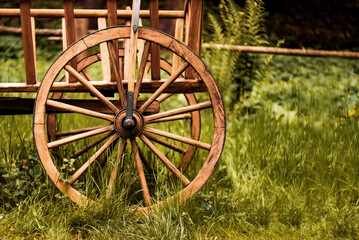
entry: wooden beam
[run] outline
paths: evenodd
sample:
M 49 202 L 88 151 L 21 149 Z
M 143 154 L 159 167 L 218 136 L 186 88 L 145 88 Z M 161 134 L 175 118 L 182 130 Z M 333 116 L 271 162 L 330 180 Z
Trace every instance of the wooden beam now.
M 202 21 L 203 9 L 203 0 L 197 0 L 195 1 L 190 1 L 189 6 L 189 15 L 187 20 L 186 18 L 187 25 L 185 26 L 189 29 L 186 30 L 187 35 L 186 43 L 188 47 L 192 49 L 195 53 L 199 55 L 200 53 L 201 30 Z M 188 68 L 186 72 L 186 78 L 195 78 L 196 76 L 195 72 L 194 72 L 193 68 Z
M 206 86 L 203 81 L 196 79 L 178 79 L 175 81 L 162 92 L 165 93 L 184 93 L 203 92 L 207 90 Z M 25 83 L 0 83 L 0 92 L 37 92 L 38 88 L 40 87 L 40 83 L 29 85 Z M 56 82 L 52 85 L 51 90 L 53 92 L 88 92 L 87 88 L 86 88 L 80 83 L 74 83 Z M 158 89 L 164 83 L 166 79 L 162 79 L 157 81 L 153 81 L 149 79 L 144 79 L 141 86 L 141 93 L 152 93 Z M 91 81 L 90 84 L 96 87 L 101 92 L 106 91 L 110 91 L 117 92 L 117 84 L 113 82 L 99 81 Z M 122 81 L 124 85 L 124 89 L 127 89 L 127 80 Z
M 160 78 L 160 46 L 156 44 L 152 43 L 151 46 L 151 72 L 152 80 L 159 80 Z M 159 29 L 159 15 L 158 0 L 150 0 L 150 27 L 154 29 Z
M 117 5 L 116 0 L 108 0 L 107 3 L 107 11 L 108 25 L 109 27 L 116 26 L 118 25 L 117 14 Z M 117 40 L 113 40 L 112 43 L 114 43 L 110 46 L 109 44 L 108 47 L 109 51 L 113 51 L 113 54 L 110 56 L 114 56 L 115 59 L 112 59 L 111 63 L 115 63 L 115 66 L 112 67 L 115 68 L 119 69 L 120 75 L 119 77 L 121 77 L 121 74 L 122 70 L 118 68 L 121 67 L 121 68 L 123 67 L 119 65 L 119 56 L 118 49 L 119 47 L 118 42 Z M 114 71 L 112 71 L 111 74 L 111 81 L 116 82 L 116 76 Z
M 30 1 L 28 0 L 21 0 L 20 3 L 20 14 L 22 33 L 22 37 L 24 56 L 25 65 L 26 81 L 27 84 L 36 84 L 36 65 L 34 47 L 32 28 L 31 24 L 30 5 Z
M 109 54 L 108 47 L 106 43 L 102 43 L 100 44 L 101 60 L 102 68 L 103 80 L 108 81 L 112 80 L 111 79 L 111 72 L 110 67 Z M 104 18 L 98 18 L 98 29 L 102 29 L 106 28 L 106 19 Z M 118 56 L 118 53 L 117 54 Z
M 66 39 L 66 43 L 67 47 L 69 46 L 76 41 L 75 29 L 74 14 L 74 10 L 73 1 L 71 0 L 64 0 L 64 15 L 65 21 Z M 72 60 L 71 60 L 69 64 L 69 65 L 75 69 L 77 69 L 77 60 L 76 58 Z M 72 83 L 76 82 L 76 80 L 73 76 L 69 76 L 68 80 L 71 84 Z
M 30 9 L 30 15 L 34 17 L 47 18 L 59 18 L 64 17 L 64 9 Z M 74 14 L 75 18 L 89 18 L 108 17 L 108 11 L 103 9 L 75 9 Z M 163 10 L 159 11 L 159 18 L 179 18 L 184 17 L 184 12 L 180 10 Z M 20 17 L 20 9 L 0 9 L 0 17 Z M 133 12 L 129 10 L 117 10 L 117 17 L 122 19 L 126 18 L 130 18 Z M 150 10 L 140 10 L 140 18 L 150 18 Z
M 323 57 L 327 57 L 350 58 L 359 58 L 359 52 L 332 51 L 324 50 L 312 50 L 300 49 L 278 48 L 270 47 L 248 46 L 237 45 L 217 44 L 212 44 L 204 43 L 203 48 L 215 49 L 232 50 L 246 52 L 256 53 L 273 54 L 289 55 L 302 56 Z
M 13 98 L 0 98 L 0 115 L 33 114 L 33 111 L 35 99 Z M 59 102 L 82 108 L 89 110 L 94 111 L 105 114 L 109 114 L 114 113 L 101 102 L 97 100 L 83 100 L 61 99 L 56 99 L 56 102 Z M 158 113 L 160 109 L 160 103 L 156 101 L 151 104 L 151 106 L 146 110 L 145 115 Z M 71 111 L 62 110 L 55 108 L 51 107 L 47 107 L 47 113 L 68 113 Z M 120 103 L 119 100 L 112 100 L 111 102 L 116 105 L 119 106 Z M 144 104 L 144 100 L 137 103 L 137 108 L 139 108 Z

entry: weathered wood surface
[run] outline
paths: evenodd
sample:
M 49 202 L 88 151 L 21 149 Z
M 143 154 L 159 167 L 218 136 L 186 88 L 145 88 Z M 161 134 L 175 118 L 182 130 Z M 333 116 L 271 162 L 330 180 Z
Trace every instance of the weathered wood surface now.
M 207 91 L 203 81 L 194 79 L 178 79 L 175 81 L 162 92 L 165 93 L 187 93 L 200 92 Z M 0 83 L 0 92 L 37 92 L 38 88 L 40 87 L 40 83 L 29 85 L 22 83 Z M 51 92 L 85 92 L 88 90 L 80 83 L 67 83 L 57 82 L 52 85 Z M 164 83 L 166 79 L 154 81 L 148 79 L 144 79 L 141 86 L 141 92 L 146 93 L 152 93 L 160 87 L 162 83 Z M 90 84 L 94 86 L 101 91 L 117 91 L 117 87 L 116 83 L 112 82 L 100 81 L 91 81 Z M 124 80 L 123 82 L 125 90 L 127 88 L 127 80 Z
M 51 18 L 59 18 L 64 17 L 64 9 L 30 9 L 30 16 L 34 17 Z M 101 9 L 74 9 L 74 18 L 90 18 L 107 17 L 107 10 Z M 159 11 L 159 18 L 179 18 L 184 17 L 184 12 L 180 10 L 163 10 Z M 7 9 L 3 8 L 5 9 L 0 9 L 0 16 L 7 17 L 20 17 L 20 9 Z M 117 10 L 117 18 L 130 18 L 133 12 L 129 10 Z M 140 10 L 140 18 L 150 18 L 150 10 Z
M 66 36 L 66 44 L 64 44 L 65 49 L 69 46 L 76 41 L 75 25 L 74 16 L 74 8 L 73 1 L 71 0 L 64 0 L 64 12 L 65 16 L 64 17 L 65 23 L 64 30 L 65 34 L 62 36 Z M 76 57 L 70 61 L 69 64 L 72 68 L 77 69 L 77 57 Z M 67 80 L 71 83 L 76 82 L 76 79 L 72 76 L 68 76 Z
M 30 1 L 28 0 L 21 0 L 20 3 L 21 21 L 22 35 L 22 39 L 24 55 L 25 66 L 26 80 L 27 84 L 35 84 L 36 82 L 36 61 L 34 48 L 33 34 L 31 21 L 30 8 Z
M 34 106 L 35 99 L 13 98 L 0 98 L 0 115 L 28 114 L 32 114 Z M 58 99 L 55 101 L 94 111 L 101 113 L 109 114 L 113 113 L 108 107 L 98 100 L 84 100 L 62 99 Z M 154 114 L 159 112 L 160 108 L 159 102 L 155 101 L 146 110 L 145 114 Z M 52 107 L 47 107 L 47 113 L 68 113 L 72 111 Z M 120 102 L 119 100 L 110 100 L 114 105 L 119 106 Z M 145 101 L 141 101 L 137 103 L 137 108 L 141 107 Z
M 212 44 L 204 43 L 203 48 L 215 49 L 232 50 L 245 52 L 258 53 L 272 54 L 291 55 L 302 56 L 325 57 L 329 57 L 350 58 L 359 58 L 359 52 L 334 51 L 320 50 L 299 49 L 281 48 L 268 47 L 250 46 L 235 45 L 219 44 Z
M 151 43 L 151 76 L 153 80 L 159 80 L 160 78 L 160 48 L 157 44 L 153 43 Z M 159 29 L 159 15 L 158 0 L 150 0 L 150 27 L 157 30 Z

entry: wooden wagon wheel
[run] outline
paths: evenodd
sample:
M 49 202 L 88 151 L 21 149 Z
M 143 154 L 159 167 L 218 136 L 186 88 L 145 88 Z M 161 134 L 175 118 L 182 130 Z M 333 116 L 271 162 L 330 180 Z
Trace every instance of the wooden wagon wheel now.
M 99 174 L 91 169 L 97 166 L 96 159 L 119 138 L 115 162 L 108 161 L 108 165 L 113 167 L 107 179 L 100 174 L 101 181 L 107 183 L 105 191 L 109 192 L 114 189 L 118 168 L 127 140 L 130 141 L 134 158 L 134 163 L 143 199 L 140 203 L 147 207 L 136 208 L 136 212 L 147 213 L 151 208 L 160 206 L 163 202 L 177 199 L 182 202 L 191 197 L 203 187 L 213 172 L 223 150 L 225 135 L 225 115 L 223 102 L 217 84 L 208 69 L 198 56 L 182 43 L 167 35 L 155 30 L 142 27 L 138 29 L 138 39 L 157 44 L 181 57 L 183 62 L 179 68 L 168 78 L 154 83 L 142 82 L 141 71 L 145 64 L 140 64 L 134 93 L 136 102 L 139 92 L 153 92 L 149 95 L 144 94 L 145 100 L 141 107 L 134 103 L 133 116 L 134 124 L 126 122 L 126 107 L 124 86 L 118 81 L 118 88 L 121 103 L 115 104 L 98 91 L 95 86 L 101 86 L 92 84 L 67 63 L 82 52 L 90 49 L 104 42 L 111 42 L 112 40 L 130 38 L 131 34 L 131 27 L 115 27 L 98 31 L 81 39 L 67 49 L 51 66 L 45 75 L 38 92 L 35 105 L 34 116 L 34 136 L 38 154 L 47 173 L 60 191 L 68 195 L 71 200 L 80 205 L 93 204 L 96 200 L 97 193 L 88 192 L 80 188 L 77 183 L 95 179 L 91 174 Z M 56 78 L 63 69 L 77 79 L 85 89 L 98 99 L 110 110 L 112 114 L 106 114 L 54 100 L 49 99 L 49 95 Z M 109 122 L 108 124 L 85 130 L 81 133 L 51 142 L 47 141 L 46 126 L 46 112 L 52 109 L 58 109 L 89 116 Z M 74 142 L 79 142 L 86 138 L 107 133 L 107 138 L 105 143 L 100 146 L 90 158 L 80 164 L 66 180 L 61 175 L 61 170 L 51 153 L 51 149 L 55 147 L 65 147 Z M 204 83 L 207 91 L 203 99 L 207 97 L 206 101 L 183 107 L 174 106 L 173 109 L 148 116 L 141 114 L 174 85 L 178 86 L 175 90 L 181 92 L 191 91 L 192 86 L 196 85 L 199 81 Z M 171 172 L 176 177 L 183 187 L 175 187 L 164 196 L 156 195 L 148 185 L 148 177 L 144 173 L 143 166 L 138 148 L 139 144 L 147 145 L 147 150 L 157 156 L 156 166 L 162 166 L 161 170 Z M 174 128 L 174 124 L 164 129 L 160 126 L 167 122 L 187 118 L 186 114 L 195 111 L 204 111 L 211 117 L 208 122 L 212 124 L 207 126 L 206 133 L 207 143 L 176 134 L 182 129 Z M 176 146 L 171 143 L 170 138 L 176 142 L 197 147 L 204 153 L 195 162 L 201 162 L 202 166 L 199 170 L 194 170 L 187 176 L 177 169 L 172 159 L 173 156 L 171 152 Z M 181 79 L 177 79 L 190 65 L 197 73 L 201 80 L 186 81 L 182 80 L 185 84 L 181 86 Z M 157 148 L 153 142 L 161 142 L 161 146 Z M 166 151 L 160 150 L 165 147 Z
M 56 114 L 47 114 L 47 131 L 48 137 L 50 141 L 55 141 L 61 137 L 68 136 L 80 133 L 81 132 L 73 131 L 62 132 L 57 130 L 56 121 Z M 177 164 L 177 168 L 181 170 L 181 171 L 185 171 L 189 165 L 195 152 L 196 146 L 188 145 L 186 149 L 179 148 L 176 150 L 183 154 L 182 161 Z M 101 53 L 95 53 L 80 60 L 78 63 L 77 71 L 85 73 L 89 78 L 89 74 L 86 68 L 102 60 Z M 187 116 L 191 119 L 191 138 L 195 140 L 199 140 L 201 123 L 200 120 L 200 115 L 199 111 L 192 111 L 191 116 Z M 160 68 L 165 72 L 170 75 L 172 72 L 172 65 L 166 59 L 160 58 Z M 184 95 L 189 106 L 197 104 L 196 96 L 192 93 L 186 93 Z M 51 99 L 55 100 L 63 98 L 63 92 L 56 92 L 52 95 Z M 168 99 L 173 95 L 169 94 L 164 94 L 161 98 L 161 103 Z M 124 49 L 119 49 L 119 56 L 123 61 L 124 55 Z M 147 68 L 150 68 L 151 63 L 150 61 L 151 57 L 149 55 L 147 64 Z M 68 157 L 77 157 L 78 154 L 82 154 L 86 151 L 82 151 L 77 154 L 74 154 Z M 65 82 L 65 76 L 59 82 Z M 97 140 L 96 144 L 100 144 L 102 142 Z M 103 137 L 102 140 L 106 140 Z

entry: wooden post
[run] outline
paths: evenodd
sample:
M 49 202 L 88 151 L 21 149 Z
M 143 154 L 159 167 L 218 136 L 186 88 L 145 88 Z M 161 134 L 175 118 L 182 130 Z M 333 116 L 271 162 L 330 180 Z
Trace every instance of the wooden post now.
M 36 67 L 34 47 L 33 37 L 32 32 L 30 12 L 30 1 L 28 0 L 20 0 L 20 15 L 22 31 L 22 38 L 24 54 L 25 67 L 26 77 L 26 83 L 29 84 L 36 84 Z
M 67 47 L 69 46 L 76 41 L 75 29 L 74 14 L 74 8 L 73 1 L 71 0 L 64 0 L 64 15 L 65 23 L 66 39 L 66 43 Z M 72 60 L 71 60 L 69 64 L 71 66 L 75 69 L 77 69 L 77 60 L 76 58 Z M 69 82 L 72 83 L 77 82 L 77 81 L 74 77 L 70 75 L 69 78 Z
M 201 30 L 203 10 L 203 0 L 197 0 L 193 1 L 193 0 L 189 2 L 189 19 L 186 19 L 187 23 L 188 29 L 186 29 L 187 37 L 186 42 L 189 48 L 191 48 L 195 53 L 199 55 L 200 53 Z M 186 72 L 186 78 L 195 78 L 195 74 L 193 69 L 192 68 L 188 68 Z
M 117 7 L 116 0 L 107 0 L 108 24 L 109 27 L 118 25 L 117 20 Z M 115 61 L 111 61 L 111 62 L 115 62 L 116 64 L 115 68 L 119 69 L 120 76 L 119 77 L 123 76 L 122 63 L 120 65 L 119 60 L 119 53 L 118 49 L 119 49 L 118 41 L 114 39 L 113 43 L 113 47 L 108 47 L 108 50 L 113 52 L 113 54 L 111 55 L 115 56 Z M 115 82 L 116 80 L 115 73 L 113 72 L 111 72 L 111 81 Z
M 160 47 L 157 45 L 152 43 L 151 46 L 151 70 L 152 80 L 159 80 L 160 78 Z M 150 27 L 154 29 L 159 29 L 159 15 L 158 0 L 150 0 Z
M 183 40 L 183 35 L 184 19 L 180 18 L 178 18 L 177 20 L 176 18 L 175 33 L 175 38 L 180 41 L 182 42 Z M 178 55 L 174 54 L 173 53 L 172 69 L 172 73 L 174 73 L 179 67 L 181 63 L 181 59 Z
M 101 58 L 102 70 L 103 76 L 103 80 L 108 81 L 112 80 L 111 79 L 109 55 L 108 49 L 106 43 L 101 43 L 100 46 Z M 106 19 L 104 18 L 98 18 L 98 29 L 101 29 L 106 28 Z

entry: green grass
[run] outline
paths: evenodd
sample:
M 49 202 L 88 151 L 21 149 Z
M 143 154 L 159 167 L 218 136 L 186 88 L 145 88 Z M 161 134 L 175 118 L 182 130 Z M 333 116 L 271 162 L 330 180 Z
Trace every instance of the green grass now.
M 65 198 L 54 197 L 56 192 L 51 183 L 42 188 L 47 190 L 19 201 L 10 209 L 1 211 L 0 236 L 4 238 L 38 238 L 42 236 L 52 239 L 86 238 L 97 239 L 117 239 L 121 238 L 138 239 L 218 239 L 255 238 L 308 238 L 312 239 L 334 238 L 359 238 L 359 209 L 358 205 L 359 199 L 358 179 L 359 161 L 358 124 L 355 118 L 339 124 L 328 123 L 321 126 L 311 123 L 298 122 L 290 124 L 284 124 L 273 119 L 267 114 L 259 114 L 240 119 L 233 113 L 228 113 L 227 143 L 218 169 L 206 187 L 192 199 L 183 205 L 175 204 L 166 207 L 160 212 L 143 219 L 138 218 L 126 212 L 126 199 L 120 194 L 112 198 L 101 209 L 83 208 L 78 207 Z M 7 153 L 7 165 L 11 159 L 15 163 L 27 159 L 27 155 L 15 151 Z M 2 122 L 20 123 L 27 120 L 16 117 L 3 117 Z M 28 135 L 21 140 L 26 147 L 31 146 L 32 138 Z M 19 149 L 23 148 L 19 145 L 15 145 Z
M 216 172 L 200 192 L 184 204 L 174 203 L 164 206 L 162 210 L 140 219 L 127 211 L 131 202 L 131 187 L 139 185 L 135 178 L 129 178 L 127 174 L 121 175 L 121 181 L 126 184 L 108 200 L 101 199 L 104 205 L 100 208 L 79 207 L 71 202 L 56 189 L 43 171 L 34 146 L 32 134 L 32 116 L 0 116 L 0 239 L 195 239 L 359 239 L 359 233 L 359 117 L 357 113 L 349 116 L 347 109 L 356 109 L 356 105 L 345 108 L 337 104 L 338 98 L 330 98 L 331 91 L 320 90 L 311 96 L 313 100 L 299 101 L 302 96 L 310 95 L 305 85 L 318 75 L 312 73 L 305 75 L 296 74 L 290 92 L 303 80 L 297 95 L 285 95 L 295 109 L 306 109 L 296 112 L 293 119 L 283 118 L 269 108 L 265 110 L 256 110 L 254 114 L 243 115 L 241 110 L 227 110 L 227 135 L 225 148 Z M 345 60 L 317 61 L 307 60 L 307 69 L 331 68 L 339 72 L 341 82 L 352 79 L 359 76 L 352 63 Z M 203 159 L 204 152 L 198 151 L 187 174 L 192 175 L 202 163 L 194 160 Z M 207 114 L 202 114 L 202 141 L 209 142 L 205 131 L 210 123 Z M 329 78 L 328 82 L 318 81 L 323 89 L 334 83 L 339 79 Z M 284 66 L 289 58 L 278 58 L 279 71 L 285 71 Z M 340 114 L 325 114 L 316 118 L 317 114 L 332 112 L 333 108 Z M 342 92 L 356 93 L 354 86 Z M 306 72 L 304 64 L 301 59 L 300 71 Z M 326 104 L 314 105 L 321 99 L 325 99 Z M 265 101 L 269 101 L 269 89 L 262 89 L 267 91 Z M 174 128 L 181 129 L 184 125 L 178 124 Z M 62 120 L 61 125 L 70 124 Z M 272 70 L 270 77 L 276 76 Z M 76 122 L 77 116 L 72 119 Z

